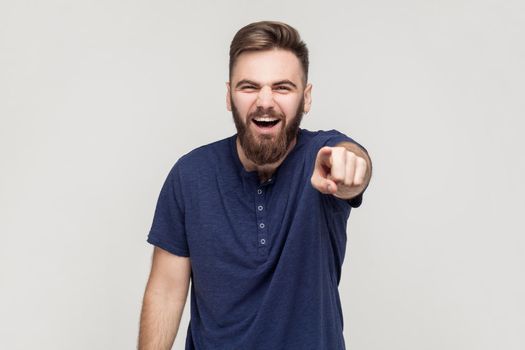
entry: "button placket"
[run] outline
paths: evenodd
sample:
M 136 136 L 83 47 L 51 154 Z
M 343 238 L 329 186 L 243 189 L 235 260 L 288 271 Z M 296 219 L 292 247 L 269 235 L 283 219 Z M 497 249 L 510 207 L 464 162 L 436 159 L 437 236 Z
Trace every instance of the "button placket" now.
M 257 244 L 259 253 L 263 254 L 267 252 L 267 246 L 268 242 L 267 231 L 266 218 L 265 211 L 266 213 L 265 196 L 265 191 L 263 188 L 259 187 L 256 192 L 255 203 L 257 226 Z

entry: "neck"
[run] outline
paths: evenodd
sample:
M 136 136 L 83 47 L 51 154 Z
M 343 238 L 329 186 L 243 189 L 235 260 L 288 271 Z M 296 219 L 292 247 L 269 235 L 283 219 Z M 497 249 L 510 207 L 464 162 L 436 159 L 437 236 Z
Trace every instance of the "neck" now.
M 290 144 L 284 156 L 277 161 L 276 162 L 262 165 L 258 165 L 246 157 L 245 153 L 241 146 L 238 137 L 236 140 L 236 146 L 238 155 L 241 162 L 246 171 L 257 171 L 261 182 L 267 181 L 281 164 L 295 146 L 297 137 L 295 137 Z

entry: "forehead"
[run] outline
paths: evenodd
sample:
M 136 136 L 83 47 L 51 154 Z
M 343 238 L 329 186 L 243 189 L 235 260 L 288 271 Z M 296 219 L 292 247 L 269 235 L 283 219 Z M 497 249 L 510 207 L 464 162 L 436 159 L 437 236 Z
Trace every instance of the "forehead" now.
M 243 79 L 247 79 L 262 83 L 269 83 L 280 80 L 287 79 L 293 81 L 298 87 L 301 83 L 301 79 L 303 75 L 301 63 L 297 57 L 290 51 L 279 49 L 261 51 L 252 51 L 244 52 L 238 56 L 233 68 L 232 77 L 232 83 Z

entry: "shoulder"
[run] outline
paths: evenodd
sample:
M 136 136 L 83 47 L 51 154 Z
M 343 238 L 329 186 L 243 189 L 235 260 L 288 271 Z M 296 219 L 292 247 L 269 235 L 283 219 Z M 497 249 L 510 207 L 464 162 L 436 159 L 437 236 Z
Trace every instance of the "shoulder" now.
M 324 146 L 328 146 L 333 147 L 342 142 L 350 142 L 354 143 L 359 146 L 366 151 L 366 148 L 349 135 L 340 131 L 333 129 L 329 130 L 320 130 L 313 132 L 307 131 L 310 135 L 310 141 L 313 148 L 319 149 Z
M 220 162 L 224 158 L 229 156 L 231 145 L 231 143 L 235 136 L 231 136 L 226 138 L 203 145 L 192 150 L 180 157 L 175 164 L 173 168 L 178 168 L 182 170 L 196 170 L 205 166 L 209 167 L 210 164 Z
M 308 145 L 316 149 L 318 149 L 324 146 L 334 146 L 343 141 L 358 143 L 350 137 L 340 131 L 334 129 L 328 130 L 324 130 L 310 131 L 305 129 L 301 129 L 301 137 L 303 138 L 304 144 Z

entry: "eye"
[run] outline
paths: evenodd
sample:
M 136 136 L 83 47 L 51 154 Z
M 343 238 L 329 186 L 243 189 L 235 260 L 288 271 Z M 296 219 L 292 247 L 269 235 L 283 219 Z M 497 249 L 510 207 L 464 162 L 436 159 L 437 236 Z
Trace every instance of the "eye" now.
M 240 87 L 242 88 L 240 89 L 244 90 L 251 89 L 255 89 L 255 87 L 251 85 L 245 85 Z
M 279 86 L 275 89 L 279 90 L 283 90 L 287 91 L 291 89 L 286 86 Z

